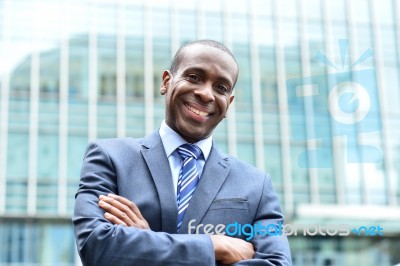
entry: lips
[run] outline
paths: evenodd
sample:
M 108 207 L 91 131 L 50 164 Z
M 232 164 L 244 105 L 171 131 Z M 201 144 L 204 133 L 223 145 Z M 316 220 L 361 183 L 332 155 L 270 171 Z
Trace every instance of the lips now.
M 209 115 L 209 113 L 199 110 L 194 107 L 187 104 L 184 105 L 190 110 L 188 111 L 190 111 L 194 113 L 203 117 L 205 117 Z

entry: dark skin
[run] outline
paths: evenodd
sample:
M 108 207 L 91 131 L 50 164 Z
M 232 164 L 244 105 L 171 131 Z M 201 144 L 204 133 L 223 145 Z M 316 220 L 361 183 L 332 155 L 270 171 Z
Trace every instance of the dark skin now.
M 199 44 L 195 44 L 187 47 L 182 51 L 183 57 L 174 75 L 166 69 L 163 74 L 163 81 L 160 88 L 160 93 L 166 97 L 166 107 L 165 120 L 168 126 L 190 143 L 193 143 L 210 136 L 215 128 L 227 115 L 228 109 L 234 98 L 232 91 L 238 75 L 238 69 L 235 61 L 230 55 L 216 48 Z M 136 204 L 121 196 L 110 194 L 106 196 L 102 195 L 99 198 L 99 206 L 106 211 L 105 216 L 111 223 L 134 227 L 145 230 L 150 230 L 149 224 L 144 218 Z M 216 260 L 224 264 L 230 264 L 247 259 L 251 259 L 254 255 L 254 248 L 252 244 L 243 240 L 222 235 L 211 235 Z
M 230 104 L 234 98 L 232 94 L 234 84 L 236 80 L 238 71 L 235 61 L 227 54 L 216 48 L 200 45 L 193 45 L 182 50 L 183 58 L 179 66 L 174 75 L 168 71 L 164 71 L 162 85 L 160 89 L 161 94 L 165 94 L 166 98 L 166 106 L 165 121 L 172 129 L 183 137 L 187 141 L 191 143 L 204 139 L 210 136 L 215 128 L 227 114 L 228 109 Z

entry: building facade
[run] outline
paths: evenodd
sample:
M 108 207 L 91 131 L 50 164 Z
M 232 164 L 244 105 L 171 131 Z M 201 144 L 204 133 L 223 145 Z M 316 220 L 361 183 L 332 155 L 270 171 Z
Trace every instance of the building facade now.
M 228 116 L 212 135 L 221 149 L 270 173 L 286 217 L 286 223 L 298 227 L 298 235 L 289 235 L 294 265 L 392 265 L 400 262 L 400 138 L 400 2 L 393 0 L 256 0 L 246 1 L 210 0 L 167 1 L 79 0 L 52 1 L 48 0 L 1 0 L 0 5 L 0 156 L 0 265 L 79 265 L 74 240 L 71 218 L 83 155 L 88 141 L 99 138 L 124 137 L 141 137 L 157 128 L 164 117 L 164 99 L 159 93 L 162 71 L 168 68 L 172 57 L 181 44 L 196 39 L 214 39 L 224 43 L 235 53 L 240 69 L 240 76 L 235 89 L 235 99 Z M 338 236 L 338 228 L 357 229 L 381 226 L 383 237 L 360 229 L 360 235 L 351 232 L 346 236 Z M 314 233 L 322 227 L 322 233 Z

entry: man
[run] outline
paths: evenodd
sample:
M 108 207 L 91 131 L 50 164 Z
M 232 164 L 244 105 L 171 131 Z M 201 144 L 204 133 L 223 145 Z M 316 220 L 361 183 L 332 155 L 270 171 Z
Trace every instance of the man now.
M 256 235 L 247 241 L 243 233 L 232 236 L 219 234 L 207 235 L 211 226 L 235 224 L 252 224 L 265 225 L 283 223 L 283 218 L 276 195 L 272 188 L 269 176 L 251 166 L 220 152 L 212 140 L 212 132 L 227 114 L 228 108 L 234 97 L 232 93 L 238 76 L 238 66 L 231 52 L 222 44 L 211 40 L 202 40 L 186 44 L 177 51 L 169 70 L 164 71 L 160 93 L 166 97 L 165 119 L 159 129 L 143 139 L 133 139 L 129 138 L 95 141 L 88 146 L 83 164 L 79 189 L 77 193 L 73 220 L 78 250 L 84 265 L 159 265 L 168 266 L 187 265 L 204 266 L 228 264 L 241 265 L 291 265 L 290 252 L 286 236 Z

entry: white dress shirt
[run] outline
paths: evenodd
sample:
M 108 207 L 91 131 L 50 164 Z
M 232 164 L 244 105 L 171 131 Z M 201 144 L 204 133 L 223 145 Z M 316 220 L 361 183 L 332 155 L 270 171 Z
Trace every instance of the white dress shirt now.
M 177 148 L 184 144 L 189 142 L 184 140 L 181 136 L 169 127 L 164 120 L 161 125 L 159 132 L 170 167 L 176 196 L 177 192 L 177 186 L 179 174 L 182 164 L 182 160 L 177 150 Z M 201 177 L 205 163 L 210 153 L 212 145 L 212 136 L 194 143 L 193 144 L 199 147 L 202 151 L 202 155 L 197 160 L 197 166 L 200 179 Z

